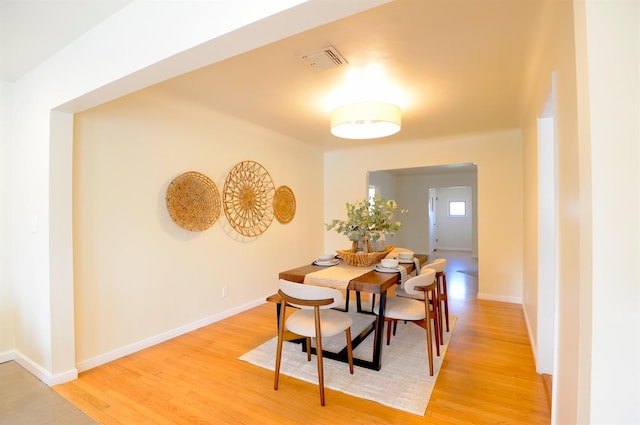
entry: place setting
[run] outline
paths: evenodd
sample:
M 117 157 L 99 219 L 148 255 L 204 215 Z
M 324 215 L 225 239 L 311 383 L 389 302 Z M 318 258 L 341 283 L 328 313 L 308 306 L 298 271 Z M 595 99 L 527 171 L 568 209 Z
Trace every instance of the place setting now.
M 322 254 L 324 255 L 320 255 L 317 259 L 312 262 L 313 265 L 321 266 L 325 267 L 334 266 L 340 263 L 340 259 L 336 258 L 335 254 Z
M 388 257 L 381 260 L 374 266 L 374 270 L 383 273 L 399 273 L 401 284 L 409 277 L 406 268 L 402 264 L 414 264 L 416 268 L 416 274 L 420 273 L 419 272 L 420 263 L 414 257 L 414 253 L 411 251 L 401 251 L 397 252 L 392 252 Z
M 396 273 L 400 272 L 399 260 L 394 258 L 385 258 L 375 265 L 374 270 L 385 273 Z

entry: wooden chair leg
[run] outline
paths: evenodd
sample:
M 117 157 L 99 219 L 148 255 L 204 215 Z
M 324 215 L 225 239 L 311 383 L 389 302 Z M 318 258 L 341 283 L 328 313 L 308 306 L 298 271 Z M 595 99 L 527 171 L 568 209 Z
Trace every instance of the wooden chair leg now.
M 447 287 L 446 278 L 446 274 L 443 274 L 442 279 L 443 286 L 442 284 L 443 291 L 442 289 L 444 308 L 446 324 L 446 331 L 449 332 L 449 317 L 448 300 Z
M 312 349 L 311 342 L 311 338 L 307 337 L 304 339 L 306 340 L 307 354 L 307 360 L 310 361 L 311 361 L 311 355 Z
M 433 319 L 433 324 L 436 349 L 436 355 L 440 357 L 440 345 L 442 337 L 441 336 L 441 323 L 438 305 L 439 305 L 437 290 L 433 290 L 431 293 L 431 297 L 430 310 L 429 314 L 430 320 Z
M 434 335 L 436 342 L 437 354 L 439 357 L 439 349 L 440 345 L 443 345 L 443 332 L 442 319 L 440 315 L 439 303 L 439 299 L 437 295 L 438 294 L 434 294 L 435 298 L 432 303 L 433 313 L 432 311 L 434 323 Z
M 430 319 L 427 316 L 426 323 L 426 327 L 425 325 L 427 337 L 427 352 L 429 364 L 429 370 L 430 376 L 434 376 L 433 365 L 433 342 Z
M 440 280 L 441 272 L 436 272 L 436 284 L 434 294 L 432 300 L 432 305 L 435 311 L 436 319 L 437 332 L 436 339 L 439 345 L 443 345 L 443 323 L 441 315 L 441 301 Z
M 318 306 L 313 309 L 315 310 L 316 346 L 316 351 L 318 374 L 320 397 L 320 402 L 321 406 L 325 406 L 324 379 L 323 365 L 322 346 L 322 342 L 320 322 L 320 310 Z
M 390 345 L 391 332 L 392 324 L 392 320 L 386 319 L 385 318 L 385 322 L 387 325 L 387 345 Z
M 352 346 L 351 331 L 350 327 L 345 330 L 347 342 L 347 350 L 350 373 L 350 374 L 354 374 L 353 357 Z
M 286 303 L 283 302 L 278 305 L 280 305 L 278 321 L 278 335 L 276 357 L 275 371 L 274 384 L 274 390 L 278 390 L 279 379 L 279 375 L 281 363 L 282 351 L 284 335 L 284 322 L 286 306 Z

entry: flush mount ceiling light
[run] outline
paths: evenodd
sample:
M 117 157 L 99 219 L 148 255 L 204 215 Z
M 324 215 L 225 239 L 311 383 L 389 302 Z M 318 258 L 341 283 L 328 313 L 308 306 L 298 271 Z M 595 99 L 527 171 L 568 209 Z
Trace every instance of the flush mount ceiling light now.
M 350 139 L 369 139 L 385 137 L 397 133 L 401 127 L 401 112 L 399 107 L 390 103 L 372 102 L 360 102 L 341 106 L 333 110 L 331 116 L 331 133 L 338 137 Z

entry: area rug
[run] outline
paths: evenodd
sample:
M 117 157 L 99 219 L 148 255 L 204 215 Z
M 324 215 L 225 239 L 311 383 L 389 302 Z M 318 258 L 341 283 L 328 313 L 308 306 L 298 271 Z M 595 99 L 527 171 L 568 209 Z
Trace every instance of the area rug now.
M 478 271 L 476 270 L 458 270 L 459 273 L 467 274 L 468 275 L 478 277 Z
M 374 401 L 384 405 L 418 415 L 424 415 L 439 373 L 456 321 L 456 316 L 450 316 L 450 332 L 445 332 L 444 344 L 441 348 L 440 356 L 436 356 L 434 347 L 434 376 L 429 375 L 426 347 L 426 334 L 424 329 L 412 323 L 398 323 L 396 336 L 392 336 L 390 345 L 383 344 L 381 371 L 376 371 L 356 366 L 353 375 L 349 374 L 347 363 L 324 358 L 325 387 L 358 397 Z M 317 366 L 314 355 L 311 362 L 307 361 L 306 354 L 302 352 L 300 344 L 288 342 L 283 345 L 281 373 L 293 377 L 312 383 L 317 384 Z M 277 338 L 273 338 L 251 351 L 243 355 L 239 359 L 270 370 L 274 370 Z M 371 361 L 373 349 L 373 333 L 354 350 L 354 357 Z M 338 350 L 345 346 L 343 333 L 333 337 L 323 339 L 324 349 Z M 354 313 L 353 334 L 371 321 L 373 316 Z

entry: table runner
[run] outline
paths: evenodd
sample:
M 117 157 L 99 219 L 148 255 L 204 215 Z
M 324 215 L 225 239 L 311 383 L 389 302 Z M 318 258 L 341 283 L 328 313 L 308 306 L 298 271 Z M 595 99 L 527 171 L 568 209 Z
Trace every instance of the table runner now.
M 409 276 L 408 275 L 406 268 L 401 264 L 399 264 L 398 268 L 400 275 L 400 284 L 403 285 Z
M 367 273 L 372 270 L 373 270 L 374 266 L 364 267 L 357 267 L 348 265 L 341 261 L 338 265 L 328 267 L 318 271 L 307 274 L 304 279 L 304 283 L 330 287 L 343 290 L 347 288 L 350 281 Z

